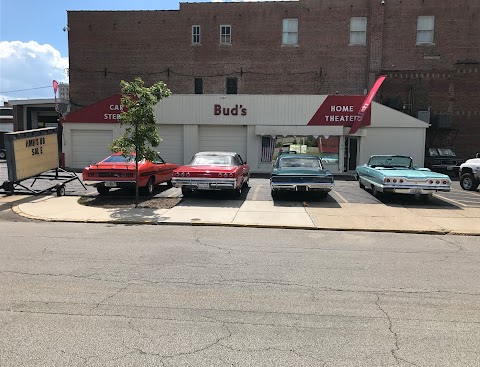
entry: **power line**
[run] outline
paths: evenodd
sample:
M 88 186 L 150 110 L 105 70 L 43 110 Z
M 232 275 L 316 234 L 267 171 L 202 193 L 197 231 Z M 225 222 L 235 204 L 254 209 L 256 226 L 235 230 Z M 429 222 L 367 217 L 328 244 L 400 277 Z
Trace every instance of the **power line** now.
M 0 91 L 0 93 L 4 94 L 9 93 L 19 92 L 35 90 L 48 88 L 52 88 L 52 86 L 43 86 L 45 87 L 40 87 L 25 89 L 20 90 L 4 91 Z

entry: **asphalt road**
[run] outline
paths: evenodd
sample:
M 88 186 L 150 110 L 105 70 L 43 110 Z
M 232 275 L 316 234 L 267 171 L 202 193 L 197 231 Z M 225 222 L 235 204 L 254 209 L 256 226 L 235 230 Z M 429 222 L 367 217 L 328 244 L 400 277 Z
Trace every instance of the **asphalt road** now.
M 418 366 L 479 367 L 480 358 L 480 237 L 444 236 L 210 227 L 127 226 L 116 225 L 0 222 L 0 367 L 32 366 L 167 366 L 318 366 L 333 367 Z
M 403 195 L 389 196 L 379 200 L 372 196 L 370 192 L 360 189 L 357 181 L 338 180 L 338 178 L 335 183 L 335 188 L 326 199 L 317 199 L 307 195 L 288 195 L 279 200 L 294 201 L 322 201 L 342 203 L 349 203 L 370 204 L 374 203 L 390 205 L 423 205 L 415 201 L 411 195 Z M 447 193 L 437 193 L 432 201 L 427 205 L 434 206 L 480 207 L 480 191 L 473 192 L 462 190 L 457 179 L 452 182 L 452 191 Z M 269 179 L 254 178 L 250 180 L 250 187 L 241 195 L 240 200 L 272 201 L 270 192 Z M 90 186 L 85 190 L 80 181 L 73 181 L 66 184 L 66 195 L 97 195 L 96 189 Z M 164 183 L 156 188 L 155 196 L 162 197 L 182 197 L 180 189 L 174 188 L 168 189 Z M 35 182 L 36 183 L 32 186 L 34 182 L 31 178 L 23 183 L 25 187 L 30 187 L 37 190 L 42 190 L 46 188 L 55 186 L 58 181 L 43 180 Z M 211 199 L 232 199 L 232 196 L 227 193 L 213 192 L 215 193 L 201 193 L 196 195 L 196 197 L 203 197 Z M 0 161 L 0 184 L 7 179 L 6 163 Z M 118 195 L 122 196 L 133 194 L 128 190 L 124 190 L 116 189 L 111 191 L 109 195 Z M 80 179 L 82 174 L 77 174 Z

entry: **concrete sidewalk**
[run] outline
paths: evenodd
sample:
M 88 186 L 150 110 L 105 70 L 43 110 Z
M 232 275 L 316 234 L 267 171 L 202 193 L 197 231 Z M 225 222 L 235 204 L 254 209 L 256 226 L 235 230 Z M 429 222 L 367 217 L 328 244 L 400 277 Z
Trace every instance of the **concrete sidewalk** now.
M 480 235 L 480 208 L 435 207 L 421 206 L 406 207 L 401 205 L 311 202 L 307 203 L 287 202 L 192 199 L 183 202 L 171 209 L 149 209 L 145 208 L 109 209 L 85 206 L 78 203 L 79 197 L 73 196 L 58 197 L 54 196 L 34 197 L 24 196 L 0 197 L 0 206 L 11 205 L 14 212 L 28 218 L 47 221 L 144 224 L 210 225 L 312 229 L 364 231 L 445 234 Z

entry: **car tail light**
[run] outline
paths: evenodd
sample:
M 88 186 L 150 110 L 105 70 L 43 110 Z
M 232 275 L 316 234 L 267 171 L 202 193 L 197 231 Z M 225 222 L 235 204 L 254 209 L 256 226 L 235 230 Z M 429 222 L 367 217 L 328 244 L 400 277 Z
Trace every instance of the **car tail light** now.
M 400 179 L 399 182 L 402 183 L 405 181 L 402 179 Z
M 222 177 L 222 173 L 220 173 L 219 172 L 218 177 Z
M 185 174 L 188 178 L 190 176 L 190 172 L 188 172 Z
M 440 184 L 440 181 L 438 180 L 437 179 L 436 184 Z
M 384 180 L 388 183 L 390 183 L 391 180 L 389 179 Z
M 445 180 L 444 179 L 443 184 L 447 184 L 447 181 Z
M 181 176 L 184 177 L 185 175 L 184 171 L 183 173 L 182 171 Z
M 393 179 L 393 183 L 396 183 L 397 181 L 397 179 Z
M 233 177 L 233 173 L 231 173 L 230 172 L 229 177 Z
M 429 183 L 432 184 L 433 184 L 433 180 L 430 180 Z
M 174 172 L 175 177 L 176 176 L 179 176 L 179 173 L 178 172 Z

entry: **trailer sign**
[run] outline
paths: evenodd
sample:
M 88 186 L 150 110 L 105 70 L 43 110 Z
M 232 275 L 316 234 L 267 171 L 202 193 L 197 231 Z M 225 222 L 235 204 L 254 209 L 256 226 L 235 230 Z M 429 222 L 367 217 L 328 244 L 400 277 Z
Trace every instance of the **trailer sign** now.
M 23 131 L 5 134 L 5 142 L 7 154 L 8 180 L 12 182 L 18 182 L 55 168 L 59 167 L 59 156 L 57 132 L 57 128 L 44 128 L 40 129 Z

